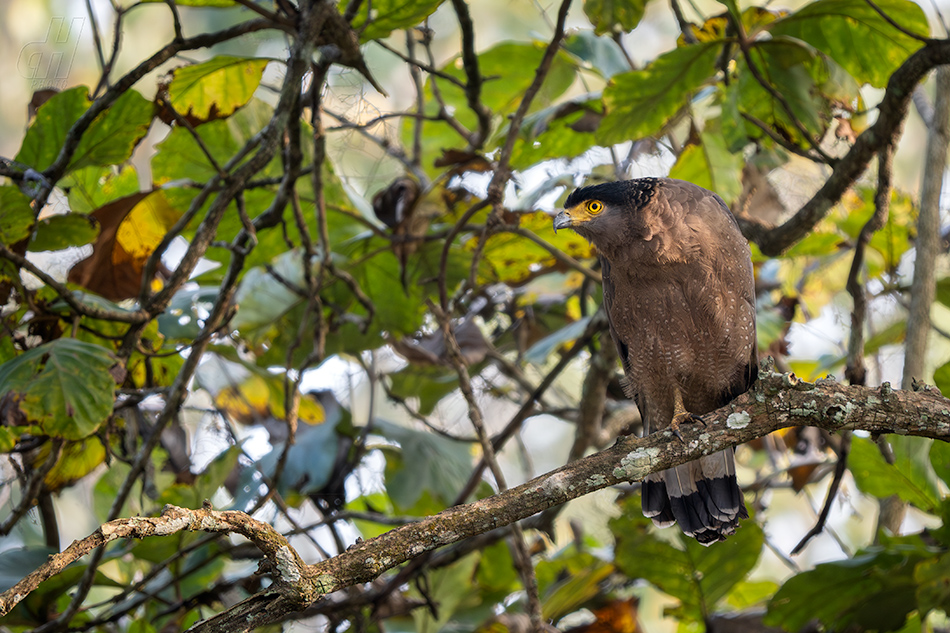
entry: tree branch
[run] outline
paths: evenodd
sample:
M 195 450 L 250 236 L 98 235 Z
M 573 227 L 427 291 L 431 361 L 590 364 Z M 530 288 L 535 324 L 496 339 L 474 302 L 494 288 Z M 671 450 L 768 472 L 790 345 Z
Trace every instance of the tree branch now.
M 527 483 L 473 503 L 452 508 L 355 545 L 335 558 L 305 566 L 283 538 L 269 527 L 237 512 L 215 512 L 209 509 L 191 510 L 169 507 L 161 517 L 124 519 L 107 523 L 89 538 L 78 541 L 0 597 L 0 616 L 8 612 L 44 579 L 56 574 L 72 561 L 98 546 L 115 539 L 170 534 L 185 530 L 236 532 L 249 538 L 265 553 L 278 572 L 277 581 L 266 590 L 193 627 L 192 631 L 247 631 L 306 607 L 321 595 L 375 579 L 384 572 L 429 551 L 507 525 L 586 494 L 619 483 L 641 480 L 647 475 L 762 436 L 782 428 L 805 425 L 820 427 L 830 432 L 859 429 L 874 433 L 896 433 L 950 440 L 950 402 L 931 386 L 917 392 L 893 390 L 887 382 L 878 388 L 843 385 L 829 379 L 807 384 L 791 374 L 778 374 L 765 367 L 755 387 L 726 406 L 704 416 L 708 427 L 692 425 L 683 429 L 683 443 L 666 430 L 643 438 L 625 437 L 611 447 L 540 476 Z

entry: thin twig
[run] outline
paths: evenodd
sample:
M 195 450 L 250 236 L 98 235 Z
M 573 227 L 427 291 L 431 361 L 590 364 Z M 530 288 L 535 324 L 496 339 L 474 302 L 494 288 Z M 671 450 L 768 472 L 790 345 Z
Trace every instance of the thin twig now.
M 478 131 L 473 134 L 469 140 L 471 147 L 476 150 L 480 148 L 487 139 L 491 126 L 491 113 L 481 101 L 481 93 L 483 78 L 480 72 L 475 43 L 474 26 L 467 3 L 463 0 L 451 0 L 458 20 L 462 41 L 461 57 L 467 80 L 465 86 L 465 92 L 468 106 L 475 114 L 478 121 Z
M 145 311 L 141 310 L 130 311 L 120 310 L 108 310 L 80 302 L 76 297 L 75 293 L 64 284 L 57 281 L 26 258 L 19 255 L 4 245 L 0 243 L 0 257 L 9 260 L 19 268 L 24 269 L 41 280 L 45 285 L 53 289 L 69 306 L 76 314 L 92 318 L 124 323 L 139 324 L 147 323 L 152 317 Z
M 865 2 L 887 22 L 891 26 L 906 36 L 925 44 L 931 41 L 932 38 L 920 35 L 909 30 L 900 24 L 884 11 L 872 0 L 865 0 Z
M 757 127 L 764 133 L 774 142 L 791 152 L 797 155 L 812 161 L 823 164 L 827 164 L 826 160 L 820 156 L 818 156 L 781 136 L 770 126 L 756 117 L 747 113 L 743 112 L 739 114 L 748 121 Z
M 852 436 L 851 431 L 844 431 L 841 435 L 841 443 L 838 452 L 838 460 L 835 467 L 833 478 L 828 490 L 825 501 L 816 523 L 791 551 L 791 555 L 798 555 L 811 539 L 823 532 L 832 505 L 837 496 L 840 485 L 847 468 L 848 458 L 850 451 Z
M 757 82 L 782 108 L 795 128 L 825 163 L 833 166 L 837 160 L 829 156 L 813 138 L 811 134 L 800 120 L 783 94 L 774 87 L 761 73 L 753 59 L 751 47 L 746 35 L 744 25 L 729 13 L 730 17 L 738 35 L 738 41 L 749 71 Z
M 862 385 L 866 384 L 866 368 L 864 362 L 864 329 L 867 316 L 867 299 L 865 287 L 858 279 L 864 267 L 865 250 L 874 233 L 882 228 L 887 221 L 891 192 L 891 174 L 893 154 L 893 146 L 887 145 L 879 152 L 878 178 L 877 189 L 874 200 L 875 211 L 862 228 L 856 241 L 854 255 L 846 286 L 853 299 L 853 310 L 851 314 L 851 325 L 845 374 L 851 384 Z
M 10 514 L 0 525 L 0 535 L 7 535 L 17 523 L 33 506 L 44 483 L 45 478 L 60 459 L 65 442 L 61 439 L 51 440 L 50 452 L 45 461 L 31 472 L 29 482 L 23 491 L 21 500 L 12 510 Z
M 398 57 L 403 61 L 435 77 L 445 80 L 464 90 L 467 84 L 456 77 L 441 71 L 436 68 L 432 59 L 430 59 L 430 63 L 426 64 L 405 54 L 398 50 L 392 47 L 383 40 L 377 40 L 373 42 L 379 46 Z

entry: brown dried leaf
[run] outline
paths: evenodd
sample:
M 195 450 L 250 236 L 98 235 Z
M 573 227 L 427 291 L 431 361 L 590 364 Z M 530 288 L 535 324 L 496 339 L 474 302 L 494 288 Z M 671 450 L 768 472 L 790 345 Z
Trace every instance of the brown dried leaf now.
M 434 161 L 434 167 L 453 167 L 450 173 L 456 174 L 460 174 L 467 171 L 472 172 L 484 172 L 491 171 L 492 167 L 492 163 L 478 153 L 454 149 L 443 149 L 442 155 Z
M 59 92 L 59 90 L 54 88 L 46 88 L 34 92 L 28 107 L 28 121 L 32 122 L 37 113 L 38 109 L 53 96 Z
M 136 297 L 139 292 L 146 261 L 174 222 L 180 214 L 168 204 L 163 192 L 159 191 L 137 193 L 108 203 L 90 214 L 99 221 L 101 231 L 93 247 L 92 255 L 76 263 L 69 272 L 68 280 L 113 301 Z
M 605 606 L 593 611 L 595 618 L 593 623 L 569 629 L 569 633 L 635 633 L 642 629 L 638 619 L 638 598 L 634 597 L 627 600 L 615 600 L 610 602 Z

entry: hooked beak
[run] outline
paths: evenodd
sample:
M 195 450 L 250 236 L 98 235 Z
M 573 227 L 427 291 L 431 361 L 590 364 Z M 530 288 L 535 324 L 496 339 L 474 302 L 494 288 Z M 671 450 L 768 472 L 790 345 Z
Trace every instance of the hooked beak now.
M 573 220 L 569 214 L 565 211 L 561 211 L 554 219 L 553 226 L 555 233 L 560 229 L 573 227 Z

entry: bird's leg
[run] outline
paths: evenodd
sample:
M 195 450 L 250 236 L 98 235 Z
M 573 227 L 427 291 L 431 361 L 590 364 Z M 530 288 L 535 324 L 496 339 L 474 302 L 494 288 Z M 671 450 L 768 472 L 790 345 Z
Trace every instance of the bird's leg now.
M 674 387 L 674 410 L 672 419 L 670 424 L 670 428 L 673 433 L 681 442 L 686 443 L 679 430 L 680 425 L 690 422 L 699 422 L 706 426 L 705 420 L 700 416 L 687 411 L 684 405 L 681 392 L 678 387 Z

